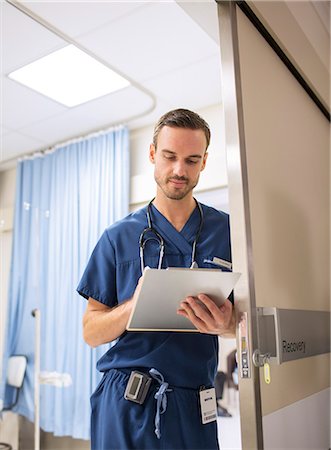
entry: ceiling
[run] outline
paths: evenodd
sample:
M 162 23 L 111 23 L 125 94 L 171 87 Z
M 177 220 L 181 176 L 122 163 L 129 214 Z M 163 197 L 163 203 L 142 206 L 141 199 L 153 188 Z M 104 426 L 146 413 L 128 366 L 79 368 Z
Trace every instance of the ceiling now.
M 165 2 L 155 1 L 128 2 L 124 1 L 107 2 L 55 1 L 14 2 L 1 1 L 2 23 L 2 55 L 1 74 L 2 100 L 0 169 L 6 168 L 20 155 L 48 148 L 58 143 L 124 122 L 132 129 L 153 123 L 164 112 L 175 107 L 185 107 L 197 109 L 220 102 L 221 95 L 216 3 L 212 0 L 204 3 L 200 22 L 209 24 L 208 33 L 189 16 L 185 10 L 173 0 Z M 8 78 L 10 72 L 68 44 L 75 44 L 130 80 L 132 85 L 122 90 L 72 108 L 68 108 Z
M 40 150 L 44 150 L 62 142 L 122 123 L 126 123 L 131 130 L 151 124 L 164 112 L 176 107 L 199 109 L 221 102 L 220 64 L 217 7 L 215 0 L 186 1 L 182 0 L 131 0 L 105 1 L 87 0 L 57 1 L 41 0 L 26 1 L 10 0 L 0 0 L 1 24 L 1 132 L 0 171 L 14 166 L 17 157 Z M 130 80 L 131 85 L 122 90 L 72 108 L 68 108 L 8 78 L 9 72 L 67 45 L 74 44 Z M 303 7 L 299 9 L 288 2 L 292 15 L 302 28 L 317 53 L 321 54 L 322 48 L 318 41 L 314 42 L 317 28 L 329 27 L 330 2 L 303 2 L 316 8 L 314 27 L 310 9 L 305 16 Z M 321 59 L 328 60 L 328 56 L 319 55 Z

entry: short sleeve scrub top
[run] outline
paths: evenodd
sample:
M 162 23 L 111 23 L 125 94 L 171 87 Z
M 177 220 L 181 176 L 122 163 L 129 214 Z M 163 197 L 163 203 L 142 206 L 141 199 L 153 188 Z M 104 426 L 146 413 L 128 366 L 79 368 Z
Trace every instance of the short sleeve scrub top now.
M 97 369 L 105 374 L 91 398 L 92 413 L 91 418 L 91 444 L 93 450 L 128 449 L 218 449 L 217 421 L 202 424 L 199 402 L 199 390 L 213 385 L 218 363 L 218 337 L 212 335 L 187 332 L 124 332 L 97 363 Z M 132 297 L 141 274 L 141 264 L 138 244 L 141 233 L 147 226 L 147 206 L 131 214 L 104 231 L 93 252 L 77 289 L 84 298 L 92 298 L 108 306 L 113 307 Z M 153 227 L 164 238 L 165 250 L 162 267 L 190 267 L 193 243 L 200 224 L 200 215 L 197 207 L 193 212 L 182 230 L 178 232 L 166 218 L 152 204 L 151 211 Z M 212 263 L 214 256 L 230 262 L 231 258 L 228 215 L 202 204 L 204 221 L 196 250 L 196 261 L 199 267 L 216 268 Z M 153 368 L 158 375 L 154 377 L 145 401 L 142 405 L 125 400 L 124 393 L 131 371 L 136 370 L 148 374 Z M 150 267 L 157 267 L 159 259 L 159 244 L 154 240 L 150 240 L 145 247 L 144 263 Z

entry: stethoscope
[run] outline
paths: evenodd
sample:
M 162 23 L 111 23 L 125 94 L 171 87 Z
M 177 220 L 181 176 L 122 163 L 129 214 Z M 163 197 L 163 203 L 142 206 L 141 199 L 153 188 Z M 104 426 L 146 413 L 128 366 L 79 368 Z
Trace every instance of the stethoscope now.
M 159 259 L 157 268 L 161 270 L 164 253 L 165 246 L 163 237 L 153 227 L 151 217 L 151 207 L 154 197 L 148 204 L 146 213 L 148 226 L 142 232 L 139 239 L 140 256 L 141 270 L 142 275 L 145 267 L 144 264 L 144 251 L 147 241 L 157 241 L 160 247 L 159 254 Z M 197 243 L 199 239 L 203 225 L 204 220 L 202 208 L 199 202 L 195 199 L 194 199 L 198 208 L 200 217 L 200 221 L 198 230 L 194 241 L 192 246 L 191 263 L 191 268 L 197 267 L 197 263 L 195 262 L 196 250 Z M 147 233 L 154 234 L 146 238 Z

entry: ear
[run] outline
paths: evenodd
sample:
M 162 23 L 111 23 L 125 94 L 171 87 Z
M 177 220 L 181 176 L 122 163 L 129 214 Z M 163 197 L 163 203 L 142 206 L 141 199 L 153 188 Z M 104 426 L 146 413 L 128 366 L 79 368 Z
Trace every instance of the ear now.
M 154 164 L 155 162 L 155 156 L 156 150 L 154 144 L 150 144 L 149 154 L 149 158 L 150 162 Z
M 208 156 L 208 152 L 206 151 L 203 157 L 202 164 L 200 171 L 203 171 L 206 165 L 206 163 Z

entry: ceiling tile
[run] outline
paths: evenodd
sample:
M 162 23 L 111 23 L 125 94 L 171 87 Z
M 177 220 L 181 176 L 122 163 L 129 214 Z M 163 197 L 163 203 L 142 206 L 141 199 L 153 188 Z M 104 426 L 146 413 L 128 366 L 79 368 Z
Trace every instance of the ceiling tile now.
M 141 92 L 133 87 L 128 88 L 84 104 L 78 107 L 69 109 L 59 116 L 55 116 L 23 128 L 19 130 L 31 136 L 38 137 L 47 143 L 47 146 L 52 146 L 59 142 L 90 133 L 96 130 L 106 128 L 119 123 L 125 123 L 130 117 L 142 115 L 153 105 L 151 99 Z
M 218 49 L 218 45 L 175 3 L 162 2 L 151 4 L 147 7 L 138 9 L 131 14 L 120 19 L 108 26 L 86 35 L 79 39 L 80 43 L 103 59 L 109 62 L 113 67 L 134 80 L 140 82 L 144 80 L 170 71 L 199 59 L 199 55 L 210 56 Z
M 219 45 L 220 41 L 219 34 L 218 7 L 215 0 L 195 1 L 185 1 L 177 0 L 178 5 L 199 24 L 200 27 Z
M 73 37 L 87 33 L 124 16 L 137 9 L 145 6 L 145 2 L 111 1 L 105 2 L 93 1 L 84 2 L 79 0 L 77 1 L 68 1 L 64 2 L 54 1 L 20 1 L 20 3 L 67 35 Z
M 4 135 L 9 133 L 12 131 L 1 124 L 0 127 L 0 136 L 4 136 Z
M 173 107 L 201 108 L 221 102 L 221 75 L 220 56 L 217 54 L 211 57 L 170 72 L 150 80 L 144 83 L 147 88 L 153 92 L 160 100 L 166 100 Z
M 136 118 L 130 121 L 128 124 L 130 130 L 135 130 L 152 124 L 154 125 L 159 118 L 168 111 L 172 109 L 171 105 L 168 102 L 161 99 L 158 99 L 157 103 L 154 109 L 150 112 L 145 115 Z
M 179 5 L 172 1 L 132 2 L 128 1 L 106 2 L 59 2 L 37 1 L 23 3 L 53 25 L 76 39 L 78 43 L 133 80 L 137 80 L 137 85 L 73 108 L 69 109 L 5 77 L 2 84 L 3 133 L 2 138 L 3 159 L 10 158 L 10 154 L 21 154 L 43 149 L 79 136 L 83 136 L 120 122 L 128 123 L 131 130 L 154 123 L 165 112 L 175 107 L 184 106 L 194 109 L 218 102 L 218 71 L 213 61 L 218 53 L 218 46 L 200 25 L 196 24 Z M 1 1 L 4 26 L 1 31 L 3 40 L 3 68 L 6 73 L 64 46 L 66 42 L 6 2 Z M 139 84 L 150 90 L 156 99 L 156 106 L 148 95 L 139 89 Z
M 3 93 L 2 106 L 3 110 L 2 119 L 3 125 L 11 129 L 15 130 L 49 117 L 66 111 L 67 108 L 52 100 L 14 81 L 5 77 L 1 80 Z
M 2 41 L 2 51 L 1 72 L 6 74 L 51 52 L 66 45 L 66 42 L 61 39 L 57 36 L 8 3 L 1 1 L 2 19 L 1 39 Z
M 44 145 L 42 141 L 25 135 L 21 133 L 17 132 L 12 132 L 4 135 L 1 140 L 0 149 L 0 162 L 1 162 L 23 155 L 23 154 L 33 152 L 35 149 L 40 148 Z

